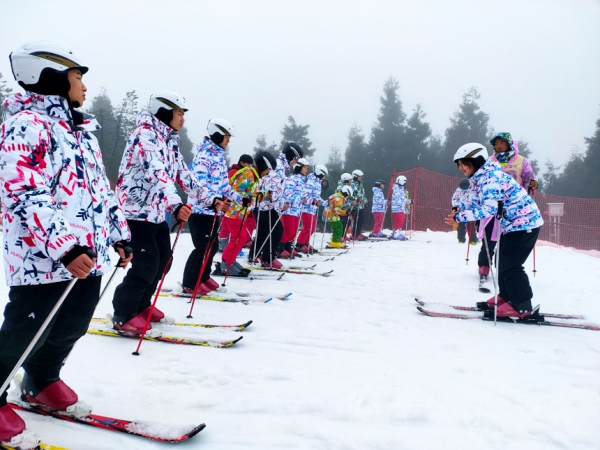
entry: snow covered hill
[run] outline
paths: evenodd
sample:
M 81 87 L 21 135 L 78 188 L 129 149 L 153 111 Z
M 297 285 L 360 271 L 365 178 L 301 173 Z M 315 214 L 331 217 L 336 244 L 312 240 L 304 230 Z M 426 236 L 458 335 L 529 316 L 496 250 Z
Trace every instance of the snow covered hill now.
M 416 310 L 414 298 L 469 306 L 490 296 L 477 291 L 476 247 L 471 248 L 469 265 L 465 264 L 466 246 L 458 245 L 454 233 L 419 232 L 410 241 L 358 242 L 347 253 L 325 263 L 323 255 L 293 261 L 295 265 L 317 264 L 315 271 L 335 270 L 330 277 L 286 274 L 280 281 L 228 279 L 228 292 L 249 292 L 273 295 L 294 292 L 289 300 L 243 305 L 198 300 L 193 310 L 194 322 L 231 324 L 254 320 L 237 345 L 227 349 L 181 346 L 144 341 L 140 356 L 133 356 L 136 340 L 87 335 L 78 343 L 61 375 L 98 414 L 168 423 L 207 423 L 206 429 L 190 441 L 176 445 L 180 449 L 446 449 L 529 449 L 600 449 L 600 332 L 558 328 L 425 317 Z M 542 312 L 586 314 L 590 322 L 600 324 L 600 259 L 568 249 L 537 245 L 535 278 L 531 259 L 526 266 L 535 295 L 534 303 L 542 303 Z M 48 442 L 74 449 L 163 449 L 169 445 L 23 413 L 29 426 Z M 190 235 L 182 235 L 165 286 L 176 286 L 191 248 Z M 159 297 L 158 308 L 183 322 L 191 307 L 184 298 Z M 112 292 L 124 275 L 119 273 L 97 310 L 97 317 L 112 312 Z M 187 332 L 196 336 L 239 336 L 231 331 L 199 330 Z M 0 303 L 6 303 L 8 287 L 0 287 Z

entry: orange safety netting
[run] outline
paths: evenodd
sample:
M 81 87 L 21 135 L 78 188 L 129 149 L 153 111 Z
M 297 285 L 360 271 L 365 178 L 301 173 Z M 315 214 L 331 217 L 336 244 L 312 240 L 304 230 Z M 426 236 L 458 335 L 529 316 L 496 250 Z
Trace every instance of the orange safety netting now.
M 534 198 L 543 215 L 545 223 L 540 232 L 539 239 L 559 245 L 576 248 L 582 250 L 600 250 L 600 199 L 586 199 L 556 196 L 539 192 L 535 192 Z M 444 175 L 421 167 L 417 167 L 406 171 L 395 172 L 391 178 L 387 193 L 387 199 L 391 198 L 393 184 L 398 174 L 407 176 L 406 188 L 413 203 L 406 217 L 408 229 L 422 231 L 429 229 L 433 231 L 451 231 L 450 227 L 444 224 L 444 217 L 451 212 L 451 198 L 463 177 Z M 388 213 L 385 218 L 385 227 L 390 228 L 392 223 Z M 365 229 L 371 222 L 368 208 L 365 220 Z

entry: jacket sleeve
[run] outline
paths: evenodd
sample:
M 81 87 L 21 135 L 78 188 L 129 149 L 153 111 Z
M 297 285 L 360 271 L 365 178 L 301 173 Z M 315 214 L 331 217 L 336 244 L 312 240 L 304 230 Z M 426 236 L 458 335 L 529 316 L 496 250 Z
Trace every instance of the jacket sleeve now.
M 49 151 L 52 145 L 49 132 L 43 124 L 23 123 L 17 121 L 14 126 L 11 142 L 6 142 L 6 133 L 0 144 L 0 178 L 2 182 L 2 198 L 3 208 L 11 210 L 14 216 L 19 219 L 26 230 L 23 239 L 30 239 L 43 255 L 57 261 L 79 242 L 77 238 L 72 232 L 68 220 L 64 217 L 53 196 L 54 176 L 47 170 L 53 166 Z M 20 128 L 19 134 L 14 132 Z
M 473 202 L 469 203 L 465 201 L 461 201 L 460 208 L 461 210 L 456 214 L 455 218 L 457 222 L 469 222 L 483 219 L 495 215 L 498 210 L 498 202 L 500 199 L 496 196 L 501 190 L 500 183 L 493 177 L 487 176 L 481 181 L 480 185 L 473 194 L 472 198 Z M 510 176 L 502 172 L 502 175 Z
M 529 183 L 533 180 L 537 181 L 537 178 L 529 161 L 526 157 L 523 160 L 523 164 L 521 177 L 522 181 L 522 186 L 526 191 L 529 187 Z
M 177 149 L 177 182 L 184 191 L 190 197 L 198 204 L 203 204 L 207 206 L 211 206 L 213 201 L 208 192 L 208 190 L 204 189 L 196 180 L 194 176 L 185 163 L 184 159 Z

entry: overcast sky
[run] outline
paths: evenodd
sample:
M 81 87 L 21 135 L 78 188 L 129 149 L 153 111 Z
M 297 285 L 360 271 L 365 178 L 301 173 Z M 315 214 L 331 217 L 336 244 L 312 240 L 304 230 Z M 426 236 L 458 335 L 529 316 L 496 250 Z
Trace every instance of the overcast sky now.
M 209 117 L 222 117 L 233 123 L 236 133 L 231 145 L 232 160 L 252 150 L 258 135 L 266 134 L 268 142 L 281 140 L 280 132 L 290 114 L 309 129 L 317 163 L 324 163 L 332 143 L 346 149 L 348 129 L 356 122 L 367 136 L 377 119 L 384 81 L 393 75 L 400 82 L 400 96 L 407 116 L 420 102 L 435 133 L 443 134 L 469 86 L 477 86 L 482 96 L 479 102 L 496 131 L 510 131 L 515 139 L 527 139 L 534 158 L 543 164 L 548 157 L 557 165 L 565 164 L 573 149 L 586 150 L 583 138 L 592 136 L 600 113 L 600 0 L 503 0 L 277 1 L 112 0 L 69 2 L 61 0 L 2 1 L 0 71 L 13 89 L 20 89 L 12 77 L 8 56 L 14 48 L 30 40 L 50 39 L 63 42 L 79 52 L 91 69 L 83 80 L 88 87 L 88 103 L 104 86 L 115 105 L 127 91 L 136 90 L 142 106 L 153 91 L 168 89 L 181 93 L 191 106 L 185 121 L 195 144 L 201 140 Z

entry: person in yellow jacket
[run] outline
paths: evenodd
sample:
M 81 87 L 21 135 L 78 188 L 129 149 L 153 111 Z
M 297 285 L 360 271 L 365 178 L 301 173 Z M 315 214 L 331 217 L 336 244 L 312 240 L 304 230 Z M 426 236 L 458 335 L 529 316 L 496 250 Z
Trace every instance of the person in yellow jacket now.
M 333 248 L 344 248 L 341 239 L 343 234 L 344 226 L 339 217 L 347 215 L 346 200 L 348 197 L 352 197 L 353 193 L 353 189 L 349 186 L 343 186 L 340 191 L 333 194 L 329 197 L 327 207 L 324 214 L 325 220 L 330 226 L 332 230 L 332 237 L 329 246 Z

